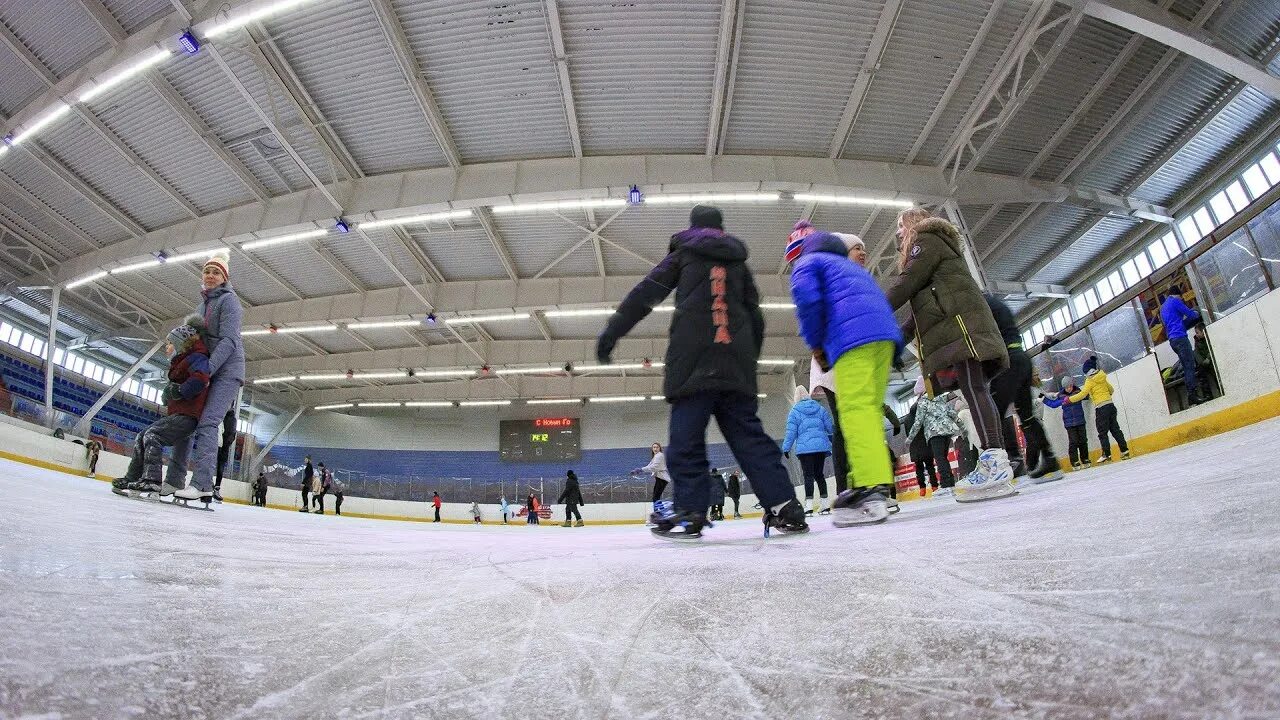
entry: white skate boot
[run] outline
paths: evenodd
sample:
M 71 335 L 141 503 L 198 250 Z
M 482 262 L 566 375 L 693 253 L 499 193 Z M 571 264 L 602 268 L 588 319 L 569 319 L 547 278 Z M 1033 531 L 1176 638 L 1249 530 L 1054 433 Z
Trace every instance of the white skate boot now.
M 954 485 L 954 494 L 956 501 L 962 503 L 983 501 L 1011 496 L 1017 492 L 1013 484 L 1013 471 L 1005 450 L 1001 448 L 982 450 L 979 459 L 977 469 Z

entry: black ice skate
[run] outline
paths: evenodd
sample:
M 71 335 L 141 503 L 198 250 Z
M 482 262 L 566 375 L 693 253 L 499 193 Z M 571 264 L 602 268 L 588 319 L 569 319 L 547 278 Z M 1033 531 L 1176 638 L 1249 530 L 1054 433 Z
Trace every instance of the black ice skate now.
M 1055 459 L 1045 455 L 1038 466 L 1029 473 L 1029 477 L 1036 483 L 1042 483 L 1054 481 L 1062 479 L 1063 475 Z
M 786 533 L 801 533 L 808 532 L 809 527 L 806 521 L 806 514 L 804 509 L 798 501 L 793 498 L 786 503 L 776 514 L 769 508 L 764 509 L 763 521 L 764 527 L 764 537 L 769 537 L 771 529 L 777 529 Z
M 128 496 L 129 494 L 128 490 L 131 482 L 123 478 L 117 478 L 111 482 L 111 489 L 113 493 L 124 496 Z
M 651 529 L 653 534 L 664 539 L 680 542 L 697 540 L 701 538 L 703 529 L 713 526 L 702 513 L 681 513 L 659 519 Z
M 835 513 L 832 524 L 840 528 L 885 522 L 889 515 L 888 503 L 878 487 L 864 487 L 860 488 L 851 488 L 841 493 L 834 502 Z

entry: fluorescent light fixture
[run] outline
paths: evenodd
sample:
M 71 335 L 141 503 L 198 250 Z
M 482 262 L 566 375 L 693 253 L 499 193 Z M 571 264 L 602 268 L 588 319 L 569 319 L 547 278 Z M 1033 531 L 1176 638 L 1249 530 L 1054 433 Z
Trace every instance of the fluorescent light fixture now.
M 244 243 L 240 246 L 242 251 L 249 251 L 286 243 L 319 237 L 329 233 L 328 229 L 317 229 L 313 230 L 257 240 Z
M 859 196 L 829 194 L 797 193 L 793 198 L 798 202 L 806 203 L 860 205 L 907 208 L 914 207 L 915 202 L 907 200 L 898 200 Z
M 475 370 L 414 370 L 414 377 L 421 378 L 454 378 L 469 377 L 475 374 Z
M 153 259 L 111 269 L 110 274 L 114 275 L 127 273 L 152 267 L 159 266 L 163 262 L 158 259 Z
M 203 34 L 205 38 L 213 38 L 275 14 L 287 11 L 308 3 L 313 0 L 282 0 L 281 2 L 269 3 L 261 3 L 254 9 L 230 18 L 205 30 Z
M 68 283 L 65 286 L 66 289 L 70 290 L 106 277 L 109 273 L 105 271 L 100 271 Z
M 257 328 L 252 329 L 242 329 L 241 336 L 260 336 L 272 334 L 271 329 Z
M 653 361 L 647 366 L 643 363 L 616 363 L 608 365 L 590 364 L 574 365 L 574 369 L 578 371 L 640 370 L 649 369 L 663 369 L 664 363 L 660 361 Z
M 214 251 L 214 248 L 206 250 L 196 251 L 164 258 L 165 264 L 207 259 Z
M 764 302 L 760 304 L 760 309 L 775 310 L 791 310 L 795 309 L 795 305 L 793 303 L 779 302 Z
M 459 407 L 471 407 L 494 406 L 504 406 L 512 404 L 510 400 L 481 400 L 479 401 L 463 401 L 459 402 Z
M 404 407 L 453 407 L 453 401 L 410 401 L 404 403 Z
M 784 366 L 793 365 L 796 361 L 789 359 L 760 359 L 757 363 L 761 365 Z
M 15 134 L 9 144 L 16 146 L 27 138 L 43 129 L 60 118 L 71 110 L 71 106 L 64 103 L 58 103 L 51 111 L 25 128 L 19 133 Z
M 763 399 L 767 398 L 767 394 L 762 393 L 758 393 L 757 396 L 758 399 Z
M 409 374 L 405 371 L 377 371 L 375 372 L 358 372 L 353 374 L 353 379 L 361 380 L 384 379 L 406 378 Z
M 561 310 L 549 310 L 543 312 L 544 317 L 551 318 L 595 317 L 606 316 L 612 315 L 615 311 L 613 308 L 583 308 L 585 309 Z
M 276 334 L 294 334 L 314 332 L 324 332 L 335 331 L 339 329 L 337 325 L 331 324 L 322 324 L 324 325 L 302 326 L 278 327 L 275 331 Z
M 362 402 L 364 401 L 356 403 L 357 406 L 362 408 L 369 407 L 400 407 L 404 404 L 400 402 Z
M 341 403 L 337 404 L 323 405 L 314 406 L 313 410 L 328 410 L 348 408 L 354 407 L 354 403 Z
M 614 403 L 633 402 L 646 401 L 650 397 L 642 395 L 636 395 L 634 396 L 610 396 L 592 397 L 588 398 L 588 402 L 595 403 Z
M 645 197 L 644 204 L 649 205 L 692 205 L 706 203 L 732 203 L 771 202 L 779 200 L 780 196 L 777 192 L 771 193 L 707 193 L 650 195 Z
M 424 224 L 471 217 L 473 212 L 469 209 L 458 210 L 441 212 L 367 221 L 361 222 L 356 225 L 357 229 L 374 229 L 387 226 L 411 224 Z
M 146 55 L 141 59 L 124 68 L 115 74 L 95 83 L 93 87 L 82 92 L 79 97 L 80 102 L 85 103 L 114 87 L 145 71 L 149 68 L 165 60 L 173 54 L 169 49 L 158 49 Z
M 446 322 L 453 324 L 474 323 L 480 323 L 528 319 L 530 314 L 526 312 L 516 313 L 487 315 L 471 316 L 460 316 L 445 318 Z
M 322 381 L 343 380 L 348 379 L 347 373 L 342 373 L 338 374 L 334 373 L 329 374 L 318 374 L 300 375 L 296 378 L 300 381 Z
M 564 398 L 560 399 L 531 399 L 526 401 L 526 405 L 542 405 L 565 404 L 571 404 L 580 403 L 581 399 L 571 398 Z
M 293 381 L 297 379 L 297 375 L 282 375 L 278 376 L 255 379 L 252 384 L 259 385 L 272 384 L 276 383 Z
M 494 370 L 495 374 L 500 376 L 506 375 L 536 374 L 541 373 L 564 372 L 563 366 L 540 366 L 538 367 L 514 368 L 506 368 Z
M 660 312 L 665 313 L 674 312 L 675 307 L 670 305 L 660 305 L 653 308 L 653 312 Z
M 410 319 L 408 320 L 378 321 L 350 323 L 346 325 L 346 329 L 351 330 L 367 330 L 388 328 L 411 327 L 421 325 L 423 321 Z
M 627 204 L 626 199 L 616 198 L 596 198 L 592 199 L 562 200 L 513 204 L 509 205 L 496 205 L 491 208 L 493 213 L 500 214 L 549 212 L 558 210 L 621 207 Z

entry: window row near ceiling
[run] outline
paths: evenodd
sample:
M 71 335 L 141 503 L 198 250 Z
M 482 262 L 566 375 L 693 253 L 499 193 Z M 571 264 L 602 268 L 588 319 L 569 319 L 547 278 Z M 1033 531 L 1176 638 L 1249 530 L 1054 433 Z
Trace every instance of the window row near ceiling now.
M 112 385 L 121 378 L 122 374 L 73 352 L 68 352 L 60 347 L 55 347 L 53 355 L 54 364 L 67 370 L 106 385 Z M 47 349 L 46 341 L 5 322 L 0 322 L 0 341 L 36 356 L 44 357 Z M 161 392 L 152 386 L 130 379 L 121 386 L 121 391 L 156 404 L 161 403 Z
M 1169 231 L 1092 286 L 1080 292 L 1066 302 L 1050 311 L 1048 315 L 1032 323 L 1023 334 L 1024 345 L 1029 347 L 1039 343 L 1046 337 L 1062 330 L 1135 285 L 1180 255 L 1187 248 L 1192 247 L 1255 200 L 1280 183 L 1280 159 L 1275 152 L 1268 152 L 1210 199 L 1208 203 L 1191 211 L 1176 223 L 1179 233 Z M 1179 241 L 1177 234 L 1182 236 L 1186 248 Z

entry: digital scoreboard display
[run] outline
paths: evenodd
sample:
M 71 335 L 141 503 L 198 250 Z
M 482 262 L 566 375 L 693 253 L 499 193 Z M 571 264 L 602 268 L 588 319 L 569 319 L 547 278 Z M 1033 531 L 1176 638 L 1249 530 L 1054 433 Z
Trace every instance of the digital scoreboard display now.
M 500 420 L 499 448 L 501 460 L 505 462 L 551 462 L 579 460 L 581 456 L 580 433 L 580 422 L 578 418 L 550 417 L 525 420 Z

